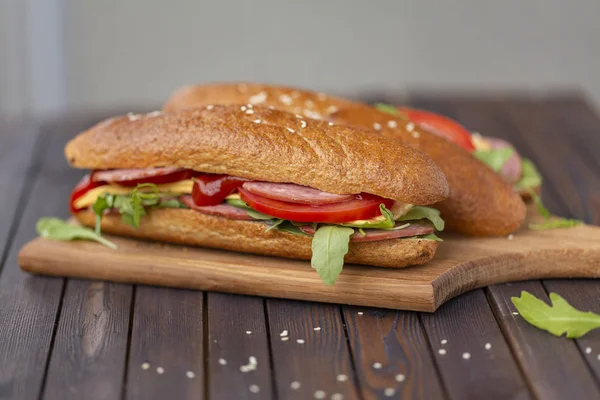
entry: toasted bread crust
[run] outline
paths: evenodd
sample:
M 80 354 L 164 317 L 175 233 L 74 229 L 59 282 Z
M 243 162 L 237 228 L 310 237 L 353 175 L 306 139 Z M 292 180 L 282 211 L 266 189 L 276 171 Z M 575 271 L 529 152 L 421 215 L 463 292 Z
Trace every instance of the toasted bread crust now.
M 227 174 L 255 180 L 274 182 L 290 182 L 338 194 L 370 193 L 409 204 L 432 204 L 447 197 L 448 187 L 444 174 L 430 158 L 402 143 L 391 143 L 384 138 L 375 136 L 364 130 L 343 126 L 331 126 L 326 122 L 297 117 L 289 113 L 256 106 L 249 115 L 238 106 L 215 106 L 206 108 L 164 114 L 114 118 L 100 123 L 70 141 L 65 148 L 66 157 L 74 167 L 94 169 L 139 168 L 174 166 L 210 173 Z
M 260 222 L 235 220 L 203 214 L 197 211 L 182 209 L 150 209 L 137 230 L 123 223 L 120 215 L 109 214 L 102 217 L 102 232 L 125 236 L 188 245 L 216 248 L 242 252 L 309 260 L 312 254 L 310 237 L 295 235 L 273 229 L 267 232 L 265 223 Z M 434 255 L 439 242 L 429 240 L 408 238 L 410 239 L 394 239 L 372 242 L 350 243 L 348 253 L 345 258 L 346 263 L 351 263 L 396 268 L 427 263 Z M 75 214 L 76 218 L 83 224 L 91 227 L 95 226 L 95 214 L 88 209 Z
M 442 138 L 421 129 L 408 121 L 393 116 L 366 105 L 313 92 L 278 86 L 243 83 L 230 83 L 186 87 L 176 92 L 165 105 L 165 109 L 173 110 L 197 107 L 207 104 L 238 104 L 251 102 L 328 120 L 338 124 L 344 124 L 365 128 L 389 138 L 393 138 L 427 154 L 439 165 L 446 175 L 450 189 L 449 197 L 435 206 L 442 212 L 448 229 L 475 236 L 505 235 L 517 230 L 525 218 L 526 208 L 520 196 L 496 173 L 487 166 L 474 158 L 466 151 Z

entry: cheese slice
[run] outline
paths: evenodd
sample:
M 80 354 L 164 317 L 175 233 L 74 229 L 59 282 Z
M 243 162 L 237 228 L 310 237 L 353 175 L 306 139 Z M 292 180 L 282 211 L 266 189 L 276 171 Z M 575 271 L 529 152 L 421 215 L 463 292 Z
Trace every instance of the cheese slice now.
M 75 208 L 85 208 L 95 203 L 98 197 L 104 194 L 122 194 L 124 195 L 131 194 L 135 187 L 127 187 L 115 184 L 108 184 L 92 189 L 76 200 L 74 204 Z M 186 194 L 191 194 L 194 181 L 190 179 L 171 183 L 156 185 L 159 193 L 166 193 L 175 195 Z M 150 187 L 143 187 L 137 190 L 141 192 L 150 192 L 155 191 Z

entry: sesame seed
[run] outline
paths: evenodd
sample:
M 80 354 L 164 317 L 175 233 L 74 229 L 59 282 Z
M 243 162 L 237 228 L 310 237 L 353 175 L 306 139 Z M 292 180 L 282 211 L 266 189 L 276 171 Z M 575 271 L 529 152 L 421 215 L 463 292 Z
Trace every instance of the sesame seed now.
M 246 112 L 246 114 L 254 114 L 254 110 L 252 109 L 247 109 Z
M 397 122 L 395 120 L 391 120 L 387 122 L 387 126 L 390 128 L 396 128 L 397 126 Z
M 292 390 L 296 390 L 300 388 L 301 386 L 300 382 L 296 381 L 292 381 L 294 382 L 291 382 L 290 387 Z
M 305 106 L 309 108 L 312 108 L 314 106 L 314 102 L 310 100 L 306 100 L 305 102 Z
M 519 315 L 519 313 L 515 311 L 516 312 L 512 312 L 512 314 L 516 316 L 517 315 Z
M 154 112 L 147 113 L 146 116 L 149 117 L 154 117 L 158 116 L 162 114 L 162 111 L 152 111 Z
M 245 106 L 247 106 L 247 108 L 253 108 L 253 105 L 249 103 Z
M 413 131 L 415 126 L 414 123 L 411 122 L 407 123 L 407 124 L 405 128 L 408 132 L 412 132 Z
M 338 376 L 337 374 L 337 378 L 336 376 L 337 381 L 342 382 L 349 380 L 348 379 L 347 375 L 343 374 L 339 374 Z
M 141 115 L 139 115 L 129 112 L 127 115 L 129 121 L 133 121 L 137 120 L 141 118 Z
M 321 114 L 315 111 L 309 110 L 310 109 L 305 109 L 304 111 L 304 115 L 307 117 L 314 119 L 322 119 L 322 118 Z
M 382 128 L 381 124 L 377 123 L 374 123 L 373 126 L 374 129 L 378 131 L 382 129 Z
M 295 133 L 295 130 L 291 128 L 288 127 L 286 128 L 289 132 L 294 133 Z
M 249 388 L 250 392 L 255 393 L 259 393 L 260 391 L 260 389 L 258 385 L 253 384 L 252 386 L 251 384 Z
M 267 93 L 263 91 L 253 96 L 250 96 L 249 101 L 249 102 L 253 104 L 262 103 L 267 99 Z
M 293 101 L 291 97 L 288 95 L 283 94 L 279 97 L 279 101 L 286 105 L 291 105 Z
M 259 124 L 262 122 L 260 119 L 257 119 L 253 121 L 254 123 Z
M 420 138 L 420 133 L 416 131 L 412 133 L 413 138 L 417 138 L 416 139 Z
M 444 355 L 448 352 L 444 349 L 439 349 L 438 352 L 438 354 L 443 355 Z
M 281 337 L 281 341 L 288 341 L 289 339 L 289 337 L 285 336 L 286 337 Z
M 241 106 L 240 109 L 242 111 L 246 111 L 247 107 L 245 106 Z
M 334 124 L 334 123 L 330 121 L 329 123 L 328 121 L 328 125 L 330 126 L 333 126 Z
M 334 113 L 338 111 L 338 107 L 334 106 L 330 106 L 327 108 L 327 112 L 330 114 Z
M 373 364 L 373 368 L 377 369 L 381 369 L 382 368 L 382 364 L 378 362 L 376 362 Z
M 395 393 L 395 389 L 391 388 L 386 388 L 384 391 L 384 395 L 388 397 L 390 397 L 394 395 Z
M 146 362 L 145 362 L 141 364 L 141 368 L 144 370 L 148 370 L 150 368 L 150 364 Z
M 214 105 L 207 105 L 206 108 L 208 110 L 212 110 L 214 107 Z
M 294 98 L 296 98 L 300 96 L 300 93 L 299 92 L 294 90 L 294 91 L 291 92 L 291 96 Z
M 283 330 L 280 334 L 280 336 L 286 336 L 288 335 L 288 331 L 287 330 Z
M 218 361 L 219 364 L 222 365 L 227 365 L 227 361 L 225 359 L 221 358 Z
M 270 105 L 267 107 L 271 110 L 274 110 L 276 108 L 274 106 Z
M 331 400 L 343 400 L 344 398 L 343 394 L 339 393 L 336 393 L 331 396 Z
M 442 345 L 444 345 L 448 343 L 448 340 L 446 339 L 442 339 L 441 342 Z
M 361 315 L 365 314 L 361 311 L 360 311 L 356 314 Z
M 192 371 L 188 371 L 187 370 L 186 375 L 189 379 L 191 379 L 195 378 L 195 373 Z
M 246 334 L 249 335 L 252 333 L 252 332 L 248 330 L 247 332 L 246 330 Z
M 163 374 L 165 372 L 164 368 L 160 367 L 157 367 L 156 372 L 159 374 Z
M 252 356 L 250 356 L 249 359 L 249 363 L 255 365 L 257 365 L 257 361 L 256 357 Z
M 514 236 L 513 234 L 509 234 L 508 236 L 508 240 L 513 240 Z
M 321 390 L 317 390 L 316 392 L 315 390 L 314 397 L 317 399 L 324 399 L 326 397 L 326 393 L 325 392 Z
M 302 344 L 303 344 L 306 342 L 302 339 L 297 339 L 297 343 Z
M 587 354 L 591 354 L 592 350 L 592 349 L 591 347 L 587 347 L 585 350 L 586 355 Z
M 316 327 L 312 329 L 315 331 L 320 331 L 321 329 L 321 327 Z
M 295 117 L 299 119 L 302 119 L 303 117 L 303 116 L 299 114 L 295 114 Z
M 466 352 L 462 354 L 462 358 L 466 360 L 470 359 L 471 358 L 471 354 L 467 352 Z
M 486 350 L 490 350 L 492 347 L 492 346 L 490 343 L 486 343 L 484 347 L 485 347 Z
M 301 123 L 301 128 L 305 128 L 307 125 L 306 121 L 302 120 Z
M 395 380 L 398 382 L 402 382 L 405 381 L 405 375 L 403 374 L 398 374 L 395 376 Z

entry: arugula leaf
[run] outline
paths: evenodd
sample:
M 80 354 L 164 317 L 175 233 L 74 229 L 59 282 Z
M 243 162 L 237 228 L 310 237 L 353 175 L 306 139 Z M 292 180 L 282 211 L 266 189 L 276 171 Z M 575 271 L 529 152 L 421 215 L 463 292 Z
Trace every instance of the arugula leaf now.
M 477 150 L 472 153 L 474 157 L 478 159 L 492 168 L 495 172 L 499 172 L 502 168 L 505 163 L 509 160 L 514 153 L 514 149 L 510 148 L 500 148 L 502 149 Z
M 172 199 L 168 200 L 160 200 L 160 202 L 155 206 L 162 208 L 188 208 L 185 204 L 176 199 Z
M 440 211 L 436 209 L 430 207 L 420 206 L 414 206 L 405 214 L 397 219 L 397 221 L 408 221 L 415 220 L 426 219 L 433 223 L 434 226 L 437 231 L 443 231 L 445 226 L 445 222 L 440 216 Z
M 347 254 L 350 237 L 354 232 L 353 228 L 326 225 L 319 228 L 315 233 L 312 242 L 312 254 L 311 265 L 317 272 L 323 281 L 328 285 L 333 285 L 337 279 L 342 270 L 344 262 L 344 256 Z
M 70 224 L 60 219 L 52 217 L 44 217 L 39 219 L 36 225 L 36 230 L 39 235 L 43 237 L 55 240 L 68 241 L 78 239 L 95 241 L 114 250 L 118 247 L 112 242 L 104 238 L 88 227 L 79 226 Z
M 243 200 L 239 199 L 227 199 L 226 202 L 231 205 L 244 210 L 248 213 L 248 215 L 255 219 L 260 220 L 269 220 L 276 219 L 276 217 L 270 216 L 266 214 L 256 211 L 246 204 Z
M 415 238 L 435 241 L 442 242 L 443 240 L 433 233 L 432 233 L 424 235 L 418 236 L 415 237 Z
M 283 223 L 287 221 L 286 220 L 280 219 L 275 219 L 272 224 L 267 228 L 267 232 L 275 228 L 276 228 Z
M 564 298 L 555 293 L 549 293 L 551 305 L 547 304 L 526 291 L 521 291 L 521 297 L 512 297 L 511 300 L 523 318 L 532 325 L 540 329 L 545 330 L 556 336 L 561 336 L 566 333 L 566 337 L 572 339 L 579 338 L 594 329 L 600 328 L 600 315 L 590 312 L 586 312 L 580 311 L 571 306 Z
M 380 229 L 393 228 L 395 224 L 394 215 L 391 211 L 386 208 L 384 204 L 380 204 L 380 210 L 382 215 L 385 219 L 382 221 L 370 222 L 358 223 L 359 224 L 351 223 L 343 223 L 339 225 L 344 226 L 362 228 L 371 228 L 376 229 L 374 228 Z
M 304 232 L 291 222 L 289 221 L 285 221 L 275 227 L 278 230 L 284 232 L 301 236 L 312 237 L 312 236 Z
M 552 218 L 550 212 L 543 204 L 540 197 L 531 189 L 528 190 L 536 206 L 539 213 L 545 220 L 543 223 L 533 223 L 529 224 L 529 228 L 533 230 L 544 230 L 561 228 L 565 228 L 577 226 L 583 224 L 583 221 L 578 220 L 574 219 L 560 218 Z
M 92 206 L 92 209 L 95 214 L 95 227 L 94 232 L 99 235 L 101 234 L 101 219 L 103 214 L 105 210 L 109 209 L 113 206 L 109 202 L 106 197 L 100 195 Z
M 256 211 L 250 208 L 249 208 L 245 210 L 248 214 L 251 217 L 258 220 L 271 220 L 275 219 L 275 217 Z
M 519 191 L 539 187 L 542 183 L 542 178 L 540 174 L 537 170 L 534 164 L 528 159 L 522 158 L 522 175 L 520 181 L 515 185 L 515 189 Z
M 381 103 L 376 103 L 374 107 L 380 111 L 390 114 L 394 116 L 401 116 L 400 112 L 399 111 L 395 106 L 387 104 Z

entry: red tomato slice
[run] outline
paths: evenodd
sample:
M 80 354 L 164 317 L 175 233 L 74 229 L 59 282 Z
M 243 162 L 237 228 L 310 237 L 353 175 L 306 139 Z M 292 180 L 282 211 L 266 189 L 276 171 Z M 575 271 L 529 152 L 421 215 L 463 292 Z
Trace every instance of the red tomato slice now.
M 407 107 L 398 107 L 398 111 L 407 119 L 411 120 L 422 128 L 446 139 L 462 147 L 471 153 L 475 148 L 472 143 L 470 132 L 463 126 L 457 122 L 445 116 L 431 112 Z
M 192 196 L 194 203 L 198 206 L 210 206 L 217 205 L 223 202 L 227 196 L 243 185 L 243 183 L 248 181 L 247 179 L 229 176 L 227 175 L 207 174 L 203 174 L 194 178 L 194 183 L 192 191 Z
M 299 222 L 340 223 L 363 219 L 369 219 L 381 215 L 379 206 L 383 203 L 387 208 L 391 207 L 394 201 L 370 194 L 364 194 L 356 195 L 354 199 L 339 203 L 315 206 L 285 202 L 264 197 L 254 194 L 242 188 L 238 188 L 239 192 L 242 199 L 252 208 L 260 212 L 279 218 Z
M 81 210 L 74 206 L 75 201 L 86 193 L 90 190 L 100 186 L 104 185 L 104 182 L 95 182 L 93 179 L 94 172 L 85 175 L 78 183 L 73 190 L 70 199 L 70 209 L 73 214 Z

